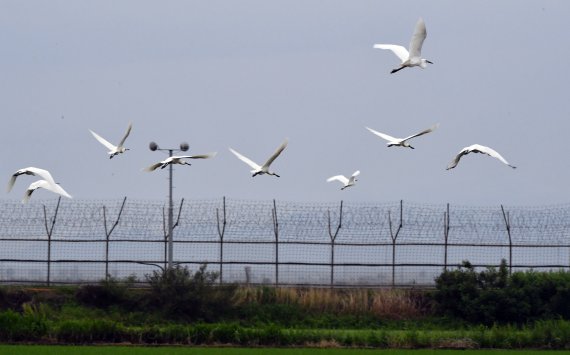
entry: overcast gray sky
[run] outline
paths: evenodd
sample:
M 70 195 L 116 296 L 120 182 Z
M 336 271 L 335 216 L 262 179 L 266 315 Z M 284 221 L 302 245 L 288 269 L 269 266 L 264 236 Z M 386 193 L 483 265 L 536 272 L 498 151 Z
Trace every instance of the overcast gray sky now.
M 164 199 L 167 195 L 167 170 L 145 173 L 140 169 L 165 158 L 165 154 L 147 149 L 151 140 L 167 149 L 187 140 L 191 154 L 218 151 L 218 157 L 175 168 L 175 196 L 190 199 L 228 198 L 319 202 L 337 200 L 377 202 L 404 200 L 418 202 L 475 205 L 543 205 L 569 202 L 570 165 L 567 133 L 570 129 L 569 71 L 570 41 L 567 32 L 570 1 L 264 1 L 1 1 L 0 6 L 0 105 L 2 149 L 0 171 L 6 182 L 16 169 L 31 166 L 46 168 L 75 199 Z M 435 63 L 426 69 L 412 68 L 388 74 L 399 62 L 391 52 L 371 48 L 375 42 L 408 45 L 418 17 L 425 19 L 428 35 L 421 54 Z M 287 136 L 290 144 L 272 167 L 282 177 L 260 176 L 252 178 L 248 167 L 228 151 L 229 146 L 258 162 L 263 162 Z M 491 146 L 519 169 L 514 170 L 489 157 L 474 154 L 464 157 L 457 168 L 446 172 L 445 167 L 461 148 L 475 143 Z M 385 142 L 365 130 L 365 126 L 396 136 L 407 136 L 436 123 L 442 124 L 436 132 L 414 139 L 416 150 L 385 146 Z M 105 149 L 89 134 L 89 128 L 116 144 L 132 120 L 133 130 L 125 145 L 133 150 L 109 160 Z M 340 183 L 325 183 L 328 176 L 351 173 L 361 169 L 358 185 L 340 192 Z M 33 177 L 21 177 L 7 199 L 20 199 Z M 31 201 L 56 197 L 42 190 Z

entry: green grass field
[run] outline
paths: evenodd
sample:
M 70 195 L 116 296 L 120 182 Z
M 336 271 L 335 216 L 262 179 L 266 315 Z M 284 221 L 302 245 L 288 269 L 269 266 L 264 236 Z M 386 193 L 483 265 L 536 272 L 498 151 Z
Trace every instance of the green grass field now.
M 211 348 L 189 347 L 146 347 L 124 346 L 51 346 L 29 345 L 0 345 L 0 355 L 7 355 L 68 355 L 95 355 L 99 354 L 112 355 L 226 355 L 327 355 L 365 355 L 372 354 L 395 355 L 433 355 L 437 354 L 454 355 L 465 355 L 469 353 L 475 355 L 508 355 L 512 354 L 525 355 L 541 355 L 552 354 L 554 351 L 524 350 L 427 350 L 384 350 L 362 349 L 337 349 L 283 348 Z M 570 351 L 555 351 L 556 354 L 570 354 Z

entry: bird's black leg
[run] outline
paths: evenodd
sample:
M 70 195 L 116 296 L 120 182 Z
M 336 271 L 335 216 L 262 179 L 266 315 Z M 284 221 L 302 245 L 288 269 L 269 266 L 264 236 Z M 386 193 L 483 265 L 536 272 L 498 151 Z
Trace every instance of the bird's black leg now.
M 402 66 L 396 69 L 394 69 L 389 73 L 393 74 L 405 68 L 405 66 Z

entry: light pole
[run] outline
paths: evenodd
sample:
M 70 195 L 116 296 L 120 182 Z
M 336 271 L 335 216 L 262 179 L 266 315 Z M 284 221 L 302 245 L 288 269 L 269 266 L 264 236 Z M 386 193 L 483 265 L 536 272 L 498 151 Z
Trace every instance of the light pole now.
M 168 246 L 168 269 L 172 268 L 173 264 L 173 164 L 169 164 L 169 194 L 168 217 L 168 236 L 167 240 Z M 152 151 L 168 151 L 169 157 L 172 157 L 174 151 L 187 151 L 189 147 L 188 143 L 182 142 L 179 149 L 171 148 L 161 148 L 154 142 L 149 142 L 149 149 Z

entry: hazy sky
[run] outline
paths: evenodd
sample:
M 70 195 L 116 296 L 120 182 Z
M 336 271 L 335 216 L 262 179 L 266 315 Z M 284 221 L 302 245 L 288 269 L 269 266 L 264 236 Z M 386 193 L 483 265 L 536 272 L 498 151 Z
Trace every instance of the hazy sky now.
M 568 186 L 570 179 L 567 133 L 570 129 L 570 42 L 567 29 L 570 1 L 264 1 L 0 1 L 0 6 L 0 114 L 3 123 L 0 171 L 6 182 L 16 169 L 31 166 L 46 168 L 75 199 L 164 199 L 167 195 L 167 170 L 145 173 L 141 169 L 167 156 L 147 149 L 150 140 L 167 149 L 188 141 L 191 154 L 218 151 L 216 159 L 193 161 L 191 166 L 175 167 L 175 196 L 190 199 L 220 198 L 304 201 L 405 201 L 475 205 L 538 205 L 570 202 Z M 389 74 L 399 61 L 391 52 L 372 48 L 374 43 L 408 44 L 419 16 L 425 19 L 428 35 L 421 54 L 435 63 L 426 69 L 412 68 Z M 287 136 L 290 144 L 272 167 L 282 178 L 264 175 L 252 178 L 248 167 L 228 151 L 229 146 L 261 164 Z M 441 126 L 436 132 L 414 139 L 415 150 L 391 147 L 364 129 L 365 125 L 401 138 L 437 123 Z M 476 143 L 493 147 L 518 169 L 514 170 L 489 157 L 472 154 L 463 158 L 456 169 L 445 171 L 447 164 L 461 148 Z M 89 128 L 116 144 L 132 120 L 133 130 L 125 145 L 132 150 L 109 161 L 105 148 L 90 135 Z M 328 176 L 351 173 L 358 169 L 362 171 L 357 186 L 340 192 L 340 183 L 326 183 Z M 20 199 L 34 177 L 23 176 L 6 199 Z M 35 194 L 31 201 L 57 197 L 45 190 Z

